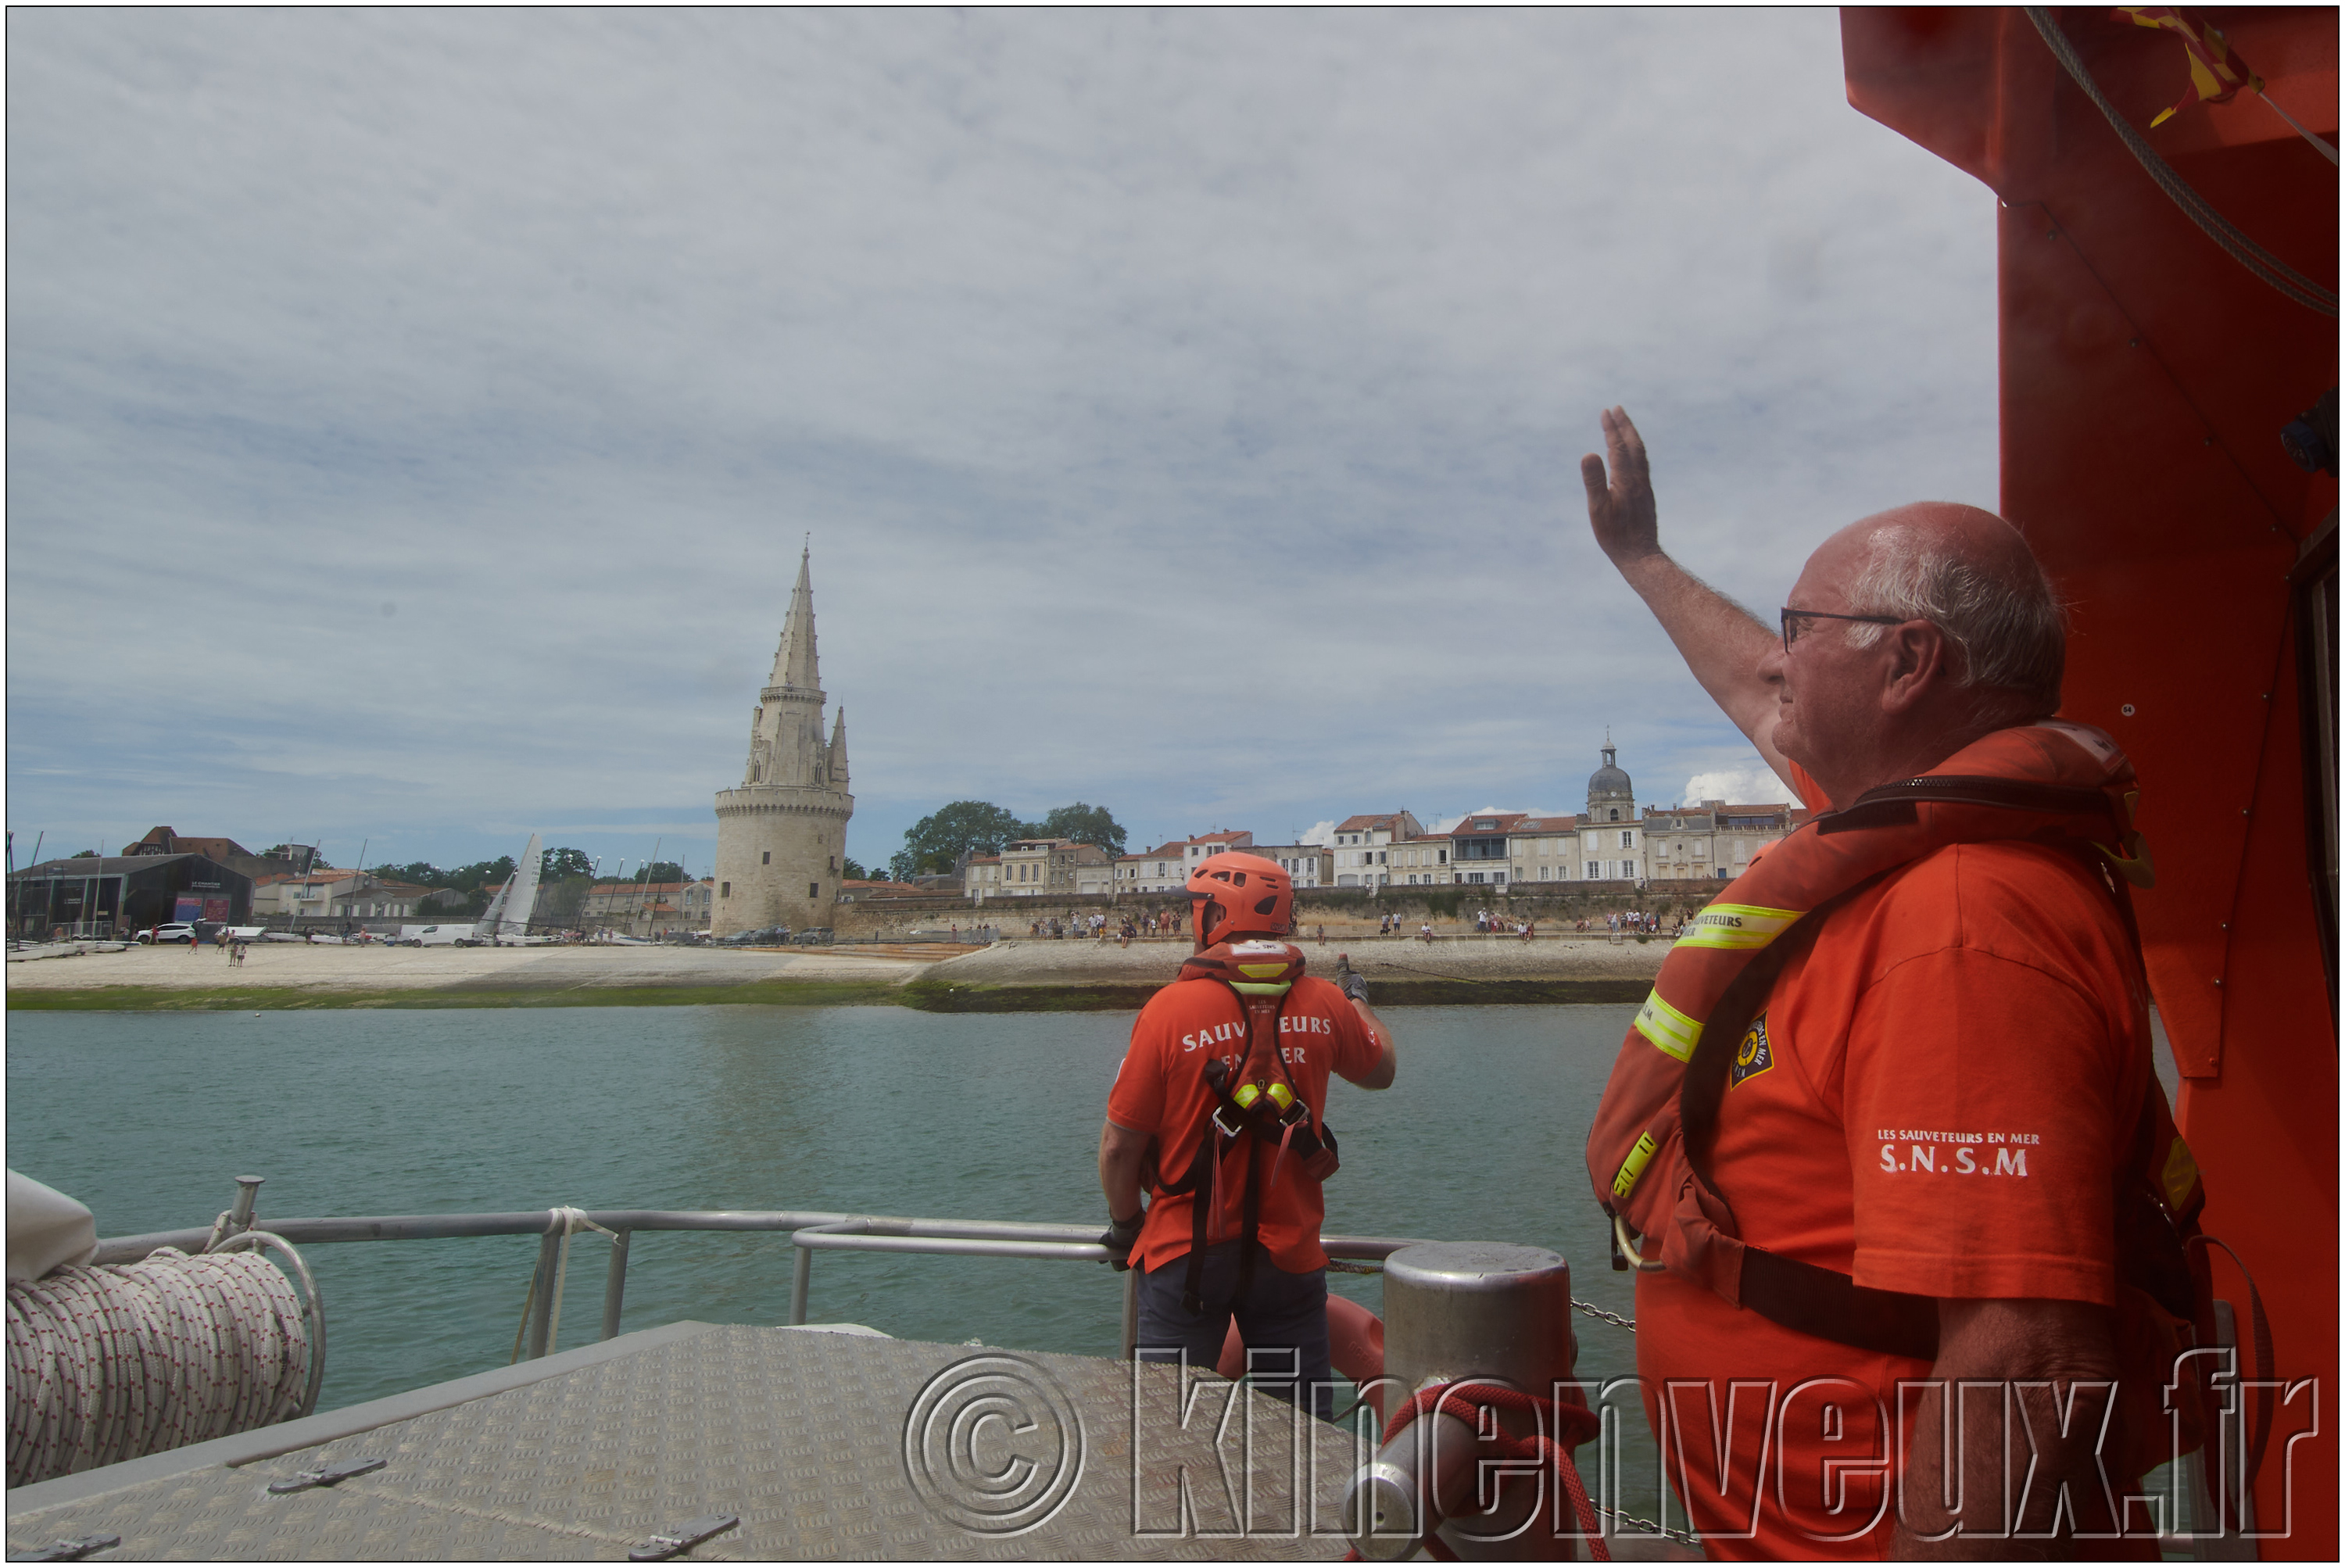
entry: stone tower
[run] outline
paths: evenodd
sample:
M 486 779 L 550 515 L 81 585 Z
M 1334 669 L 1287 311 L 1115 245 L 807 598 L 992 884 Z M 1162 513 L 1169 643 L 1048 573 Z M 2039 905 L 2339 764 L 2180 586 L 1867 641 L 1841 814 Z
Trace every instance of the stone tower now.
M 783 923 L 797 931 L 830 926 L 838 887 L 846 827 L 852 812 L 843 708 L 825 742 L 808 556 L 804 553 L 771 673 L 755 709 L 743 783 L 715 797 L 718 828 L 711 933 L 713 937 Z
M 1637 810 L 1630 777 L 1617 766 L 1615 746 L 1609 741 L 1609 730 L 1601 750 L 1602 763 L 1589 779 L 1587 814 L 1590 825 L 1616 824 L 1631 828 L 1637 823 Z

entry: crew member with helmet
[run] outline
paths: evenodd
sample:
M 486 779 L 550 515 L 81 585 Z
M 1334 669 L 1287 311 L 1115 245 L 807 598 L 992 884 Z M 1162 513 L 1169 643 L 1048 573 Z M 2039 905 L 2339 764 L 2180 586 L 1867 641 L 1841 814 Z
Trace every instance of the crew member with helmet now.
M 1299 1403 L 1296 1383 L 1312 1389 L 1315 1414 L 1332 1416 L 1322 1184 L 1337 1168 L 1336 1137 L 1325 1120 L 1331 1075 L 1375 1091 L 1393 1084 L 1397 1062 L 1391 1034 L 1366 1005 L 1365 981 L 1342 964 L 1336 983 L 1305 975 L 1303 951 L 1286 941 L 1293 920 L 1292 879 L 1273 860 L 1244 852 L 1212 855 L 1189 877 L 1194 948 L 1177 979 L 1159 991 L 1141 1012 L 1109 1099 L 1098 1164 L 1112 1225 L 1103 1238 L 1118 1268 L 1138 1268 L 1138 1358 L 1215 1366 L 1233 1317 L 1257 1383 Z

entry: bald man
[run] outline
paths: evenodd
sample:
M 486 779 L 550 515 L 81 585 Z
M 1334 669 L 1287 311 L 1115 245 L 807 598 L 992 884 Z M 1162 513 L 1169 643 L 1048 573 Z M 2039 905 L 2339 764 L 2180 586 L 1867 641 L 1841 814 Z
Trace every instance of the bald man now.
M 1784 1327 L 1671 1272 L 1638 1274 L 1639 1369 L 1670 1477 L 1715 1556 L 2037 1556 L 2047 1541 L 2106 1518 L 2096 1465 L 2098 1418 L 2065 1420 L 2070 1382 L 2112 1377 L 2117 1262 L 2110 1189 L 2149 1081 L 2148 1044 L 2128 940 L 2107 891 L 2076 859 L 2033 842 L 1944 845 L 1820 913 L 1810 944 L 1784 964 L 1733 1057 L 1705 1157 L 1742 1241 L 1871 1287 L 1936 1302 L 1935 1360 L 1858 1349 Z M 1810 808 L 1847 806 L 1873 787 L 1922 775 L 1983 736 L 2050 717 L 2059 704 L 2064 631 L 2057 598 L 2018 531 L 1991 513 L 1952 504 L 1913 504 L 1848 524 L 1815 548 L 1771 626 L 1709 588 L 1662 552 L 1645 446 L 1623 410 L 1602 414 L 1608 456 L 1581 463 L 1595 541 L 1660 620 L 1699 682 Z M 1963 1401 L 1956 1456 L 1939 1390 L 1969 1381 L 1992 1391 Z M 2005 1388 L 2026 1418 L 2005 1428 Z M 2057 1482 L 2071 1487 L 2066 1518 L 2053 1509 Z

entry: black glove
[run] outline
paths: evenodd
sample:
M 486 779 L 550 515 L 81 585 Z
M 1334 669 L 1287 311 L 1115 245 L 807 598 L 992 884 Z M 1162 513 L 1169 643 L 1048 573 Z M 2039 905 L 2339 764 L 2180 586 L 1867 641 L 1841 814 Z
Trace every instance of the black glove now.
M 1354 1002 L 1364 1004 L 1367 1002 L 1367 987 L 1364 977 L 1358 972 L 1346 968 L 1339 971 L 1336 976 L 1336 982 L 1345 996 Z
M 1144 1217 L 1144 1210 L 1125 1220 L 1118 1221 L 1112 1217 L 1109 1227 L 1100 1238 L 1100 1244 L 1106 1247 L 1110 1255 L 1107 1260 L 1117 1272 L 1130 1269 L 1130 1253 L 1140 1236 Z

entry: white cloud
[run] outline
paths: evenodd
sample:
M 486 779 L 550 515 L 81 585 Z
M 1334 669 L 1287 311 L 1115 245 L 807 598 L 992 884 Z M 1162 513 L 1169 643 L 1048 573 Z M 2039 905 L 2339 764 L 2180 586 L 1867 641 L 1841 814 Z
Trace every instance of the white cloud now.
M 1296 845 L 1306 845 L 1327 846 L 1332 844 L 1336 819 L 1330 818 L 1321 820 L 1295 840 Z
M 1795 792 L 1767 766 L 1755 758 L 1745 765 L 1695 773 L 1688 781 L 1677 804 L 1698 807 L 1703 800 L 1717 799 L 1731 804 L 1754 804 L 1786 801 L 1800 803 Z
M 1353 802 L 1576 796 L 1607 722 L 1631 772 L 1683 777 L 1732 740 L 1638 602 L 1587 543 L 1574 466 L 1603 404 L 1627 402 L 1652 444 L 1666 539 L 1708 581 L 1766 606 L 1831 525 L 1914 496 L 1995 497 L 1994 198 L 1846 105 L 1831 12 L 232 10 L 23 9 L 9 17 L 9 779 L 13 827 L 128 840 L 151 823 L 448 860 L 504 851 L 533 827 L 614 856 L 687 821 L 713 846 L 710 793 L 735 781 L 803 535 L 812 531 L 825 683 L 849 712 L 858 859 L 883 860 L 905 826 L 949 799 L 990 798 L 1030 817 L 1076 798 L 1108 804 L 1138 839 L 1345 815 Z

